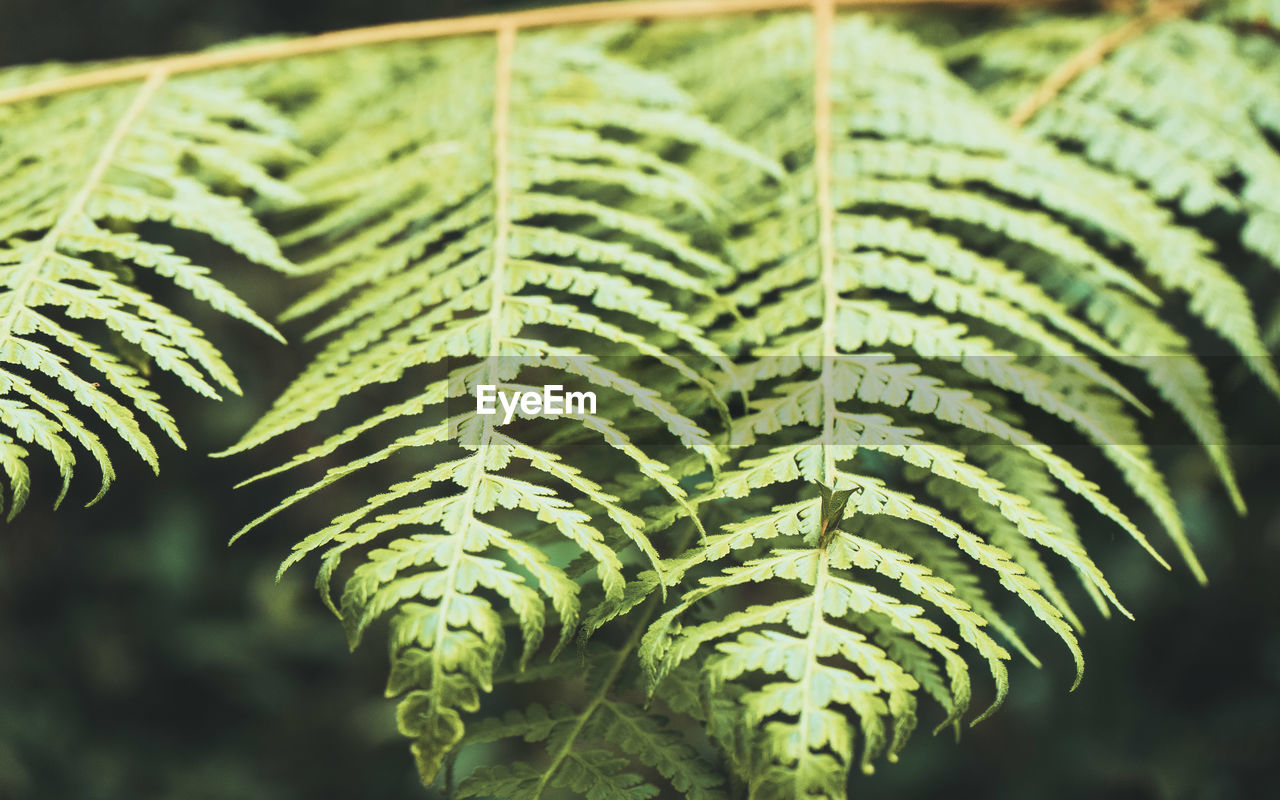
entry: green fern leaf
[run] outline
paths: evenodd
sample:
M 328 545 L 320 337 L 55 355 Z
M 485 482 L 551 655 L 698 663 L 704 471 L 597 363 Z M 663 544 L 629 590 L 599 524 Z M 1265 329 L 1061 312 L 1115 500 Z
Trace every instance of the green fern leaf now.
M 176 423 L 140 368 L 114 352 L 105 335 L 203 395 L 217 398 L 217 386 L 239 393 L 239 386 L 216 348 L 191 323 L 135 284 L 134 273 L 154 272 L 224 314 L 248 322 L 278 340 L 279 334 L 216 278 L 167 246 L 131 233 L 133 224 L 155 222 L 204 234 L 258 263 L 282 270 L 288 267 L 274 239 L 265 232 L 239 195 L 249 192 L 262 197 L 293 196 L 267 169 L 296 156 L 287 124 L 279 113 L 258 103 L 227 78 L 173 78 L 159 70 L 141 85 L 67 95 L 5 107 L 6 133 L 0 140 L 4 202 L 0 205 L 0 390 L 5 396 L 5 423 L 18 439 L 48 451 L 61 470 L 64 496 L 76 462 L 68 438 L 87 450 L 103 473 L 99 498 L 115 475 L 106 447 L 84 418 L 99 420 L 156 470 L 158 454 L 136 415 L 144 416 L 182 447 Z M 24 449 L 10 447 L 5 458 L 13 496 L 10 515 L 23 506 L 27 493 Z M 55 385 L 68 401 L 50 394 Z
M 944 696 L 935 672 L 916 664 L 954 721 L 968 706 L 967 677 L 954 645 L 921 628 L 886 593 L 845 606 L 826 593 L 876 591 L 843 570 L 871 568 L 943 615 L 990 666 L 999 703 L 1007 689 L 1004 651 L 982 628 L 995 627 L 1018 649 L 1027 649 L 981 589 L 981 575 L 993 577 L 1063 640 L 1080 669 L 1083 662 L 1072 626 L 1079 624 L 1034 546 L 1060 553 L 1103 596 L 1124 609 L 1077 539 L 1074 524 L 1054 522 L 961 453 L 920 438 L 944 421 L 1018 445 L 1069 490 L 1081 493 L 1147 547 L 1144 535 L 1074 467 L 1010 421 L 1018 418 L 973 396 L 984 384 L 1069 423 L 1098 445 L 1160 514 L 1180 548 L 1186 540 L 1146 450 L 1127 447 L 1138 440 L 1122 403 L 1145 407 L 1081 347 L 1118 361 L 1129 355 L 1110 333 L 1079 319 L 1066 301 L 985 255 L 992 239 L 1037 252 L 1043 260 L 1090 276 L 1100 291 L 1148 302 L 1156 297 L 1120 259 L 1092 242 L 1095 229 L 1128 243 L 1171 288 L 1190 286 L 1157 251 L 1159 237 L 1191 241 L 1139 193 L 1113 220 L 1064 177 L 1089 170 L 1006 128 L 915 43 L 857 20 L 819 18 L 794 17 L 706 36 L 703 47 L 732 64 L 749 51 L 817 48 L 809 86 L 784 69 L 769 96 L 812 97 L 811 103 L 737 109 L 723 72 L 707 85 L 693 66 L 688 89 L 768 152 L 794 166 L 777 194 L 767 185 L 746 191 L 761 199 L 738 222 L 732 251 L 746 267 L 731 296 L 744 312 L 722 341 L 755 356 L 739 371 L 753 395 L 747 414 L 735 419 L 731 441 L 745 451 L 709 489 L 709 498 L 745 498 L 803 480 L 848 493 L 851 512 L 877 521 L 862 538 L 835 533 L 813 505 L 784 505 L 732 525 L 668 567 L 672 575 L 699 574 L 701 581 L 651 627 L 641 650 L 657 692 L 666 676 L 707 647 L 717 650 L 700 667 L 713 693 L 756 672 L 783 681 L 745 690 L 741 700 L 762 728 L 748 783 L 763 796 L 843 796 L 844 774 L 885 750 L 894 754 L 911 728 L 905 706 L 922 685 L 897 665 L 879 684 L 867 680 L 888 657 L 852 654 L 859 624 L 888 644 L 895 636 L 945 660 L 954 692 Z M 880 454 L 934 474 L 943 497 L 977 527 L 977 533 L 906 493 L 889 489 L 861 453 Z M 780 602 L 749 606 L 694 625 L 681 621 L 713 595 L 723 603 L 747 602 L 745 588 L 763 581 L 788 585 Z M 1194 268 L 1229 287 L 1238 286 L 1207 261 Z M 847 672 L 818 659 L 837 653 L 860 669 Z M 869 401 L 893 407 L 892 416 L 857 413 Z M 1241 349 L 1255 353 L 1256 336 L 1241 328 Z M 932 545 L 913 523 L 943 534 Z M 737 550 L 743 566 L 715 565 Z M 923 304 L 949 316 L 927 316 Z M 855 757 L 855 731 L 864 742 Z
M 564 643 L 579 621 L 579 574 L 545 552 L 532 524 L 574 545 L 609 603 L 624 597 L 623 550 L 634 550 L 662 581 L 662 560 L 644 520 L 586 472 L 603 442 L 613 471 L 640 476 L 688 514 L 687 492 L 665 463 L 646 453 L 654 434 L 719 463 L 705 429 L 671 402 L 683 384 L 719 405 L 718 384 L 704 375 L 733 371 L 727 356 L 677 306 L 691 296 L 715 297 L 711 287 L 730 269 L 663 217 L 686 212 L 691 231 L 724 202 L 666 150 L 674 145 L 717 152 L 775 172 L 777 167 L 690 113 L 688 98 L 673 86 L 560 34 L 515 36 L 506 31 L 487 41 L 455 41 L 401 49 L 394 57 L 430 76 L 439 102 L 458 112 L 411 129 L 385 125 L 386 107 L 421 113 L 421 96 L 414 87 L 383 87 L 367 120 L 341 135 L 302 120 L 301 130 L 318 130 L 315 159 L 292 175 L 288 184 L 307 197 L 304 222 L 285 237 L 293 246 L 316 254 L 300 268 L 325 280 L 285 314 L 290 318 L 340 304 L 312 333 L 329 344 L 232 452 L 261 445 L 357 396 L 377 396 L 379 385 L 409 386 L 426 375 L 425 390 L 393 403 L 260 477 L 295 469 L 414 418 L 436 421 L 330 470 L 253 524 L 385 460 L 411 465 L 407 476 L 298 544 L 285 567 L 311 552 L 323 552 L 319 583 L 325 593 L 345 554 L 390 538 L 353 569 L 336 609 L 355 645 L 372 622 L 392 612 L 393 674 L 408 660 L 414 680 L 396 681 L 402 731 L 412 738 L 424 781 L 430 781 L 463 733 L 460 713 L 476 710 L 506 639 L 497 597 L 517 620 L 527 664 L 551 623 Z M 478 414 L 477 387 L 534 391 L 524 374 L 598 393 L 605 408 L 566 416 L 594 445 L 551 452 L 543 442 L 565 426 Z M 556 780 L 572 788 L 613 769 L 613 757 L 587 755 L 566 766 Z M 488 772 L 474 784 L 505 797 L 520 794 L 529 774 L 513 768 Z M 627 376 L 640 360 L 665 370 L 663 392 Z M 350 86 L 323 89 L 310 114 L 333 114 L 323 91 L 347 96 Z M 628 406 L 649 422 L 638 427 L 608 415 Z M 643 795 L 642 783 L 618 779 L 616 796 Z M 616 89 L 606 79 L 663 89 L 654 93 Z

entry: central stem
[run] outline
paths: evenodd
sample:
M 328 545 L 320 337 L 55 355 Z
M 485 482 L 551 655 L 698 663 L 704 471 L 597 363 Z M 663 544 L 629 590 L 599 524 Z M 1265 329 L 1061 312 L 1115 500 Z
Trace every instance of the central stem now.
M 819 218 L 818 250 L 820 262 L 820 282 L 824 304 L 821 333 L 821 383 L 823 391 L 823 426 L 820 444 L 823 454 L 823 482 L 834 489 L 835 464 L 832 455 L 835 415 L 834 385 L 834 360 L 837 355 L 835 331 L 838 295 L 835 272 L 834 204 L 831 191 L 832 111 L 831 93 L 832 75 L 832 40 L 835 21 L 835 0 L 813 0 L 814 29 L 814 125 L 815 147 L 813 164 L 816 182 L 816 202 Z

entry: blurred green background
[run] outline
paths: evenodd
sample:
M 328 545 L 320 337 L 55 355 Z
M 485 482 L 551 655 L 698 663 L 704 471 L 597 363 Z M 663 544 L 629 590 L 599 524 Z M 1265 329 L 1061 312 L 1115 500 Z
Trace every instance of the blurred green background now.
M 231 490 L 253 467 L 252 459 L 211 460 L 204 455 L 232 443 L 297 370 L 297 355 L 194 307 L 187 309 L 223 349 L 250 392 L 221 404 L 196 399 L 161 380 L 187 438 L 188 452 L 162 446 L 162 476 L 120 456 L 118 486 L 93 509 L 80 508 L 95 478 L 82 474 L 66 506 L 55 514 L 46 506 L 56 476 L 37 470 L 34 499 L 15 522 L 0 528 L 0 800 L 391 798 L 425 797 L 381 693 L 387 662 L 376 640 L 349 655 L 338 624 L 325 612 L 310 585 L 311 564 L 274 583 L 274 567 L 304 531 L 270 524 L 228 549 L 228 535 L 278 500 L 278 485 Z M 961 743 L 926 732 L 941 714 L 929 711 L 902 762 L 857 781 L 853 796 L 869 799 L 955 797 L 1127 800 L 1230 800 L 1276 796 L 1280 770 L 1280 447 L 1235 448 L 1250 511 L 1242 520 L 1231 511 L 1200 453 L 1182 446 L 1159 450 L 1212 583 L 1201 589 L 1181 567 L 1167 575 L 1110 525 L 1083 531 L 1137 621 L 1103 620 L 1085 611 L 1087 671 L 1082 687 L 1069 696 L 1070 660 L 1047 636 L 1031 639 L 1046 667 L 1014 666 L 1011 700 L 995 718 L 965 733 Z M 158 0 L 0 0 L 0 65 L 54 59 L 94 59 L 185 50 L 258 33 L 301 32 L 523 6 L 528 3 L 477 2 L 224 0 L 216 4 Z M 1280 442 L 1280 408 L 1247 380 L 1223 394 L 1224 415 L 1233 432 Z M 271 276 L 231 266 L 225 279 L 270 312 L 284 305 L 287 286 Z

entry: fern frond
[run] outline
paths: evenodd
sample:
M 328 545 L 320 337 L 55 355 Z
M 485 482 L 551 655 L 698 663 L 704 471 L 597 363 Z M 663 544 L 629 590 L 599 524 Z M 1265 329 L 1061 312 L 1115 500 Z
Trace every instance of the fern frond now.
M 980 585 L 992 576 L 1062 639 L 1081 668 L 1075 616 L 1036 547 L 1064 556 L 1096 595 L 1123 609 L 1061 509 L 1050 520 L 1035 504 L 959 452 L 923 437 L 947 435 L 947 424 L 1010 443 L 1068 490 L 1081 494 L 1150 549 L 1138 528 L 1075 467 L 1018 425 L 1019 416 L 974 395 L 991 388 L 1069 423 L 1102 450 L 1160 515 L 1180 548 L 1186 544 L 1180 523 L 1124 404 L 1146 409 L 1092 354 L 1122 362 L 1134 352 L 1115 329 L 1084 318 L 1042 273 L 1010 269 L 1015 260 L 993 258 L 991 241 L 1021 248 L 1073 275 L 1087 274 L 1094 290 L 1141 308 L 1158 296 L 1132 275 L 1120 241 L 1173 288 L 1184 280 L 1160 253 L 1189 236 L 1135 189 L 1117 193 L 1116 209 L 1095 207 L 1073 177 L 1090 169 L 1010 130 L 915 43 L 856 18 L 834 19 L 783 18 L 752 26 L 698 27 L 706 54 L 689 57 L 687 88 L 736 131 L 792 168 L 777 192 L 764 184 L 742 190 L 759 204 L 741 216 L 730 246 L 745 270 L 730 295 L 744 313 L 722 338 L 728 348 L 752 353 L 739 373 L 752 392 L 748 413 L 734 420 L 731 442 L 742 451 L 708 490 L 710 498 L 775 497 L 802 479 L 850 492 L 850 512 L 874 521 L 861 537 L 839 532 L 829 546 L 817 538 L 817 500 L 783 506 L 732 524 L 668 566 L 672 575 L 700 576 L 699 583 L 651 627 L 641 651 L 659 693 L 665 676 L 705 649 L 717 651 L 700 665 L 712 694 L 735 682 L 762 732 L 754 743 L 751 788 L 780 796 L 843 796 L 844 774 L 886 748 L 888 726 L 909 732 L 905 707 L 923 685 L 900 668 L 889 679 L 874 658 L 846 637 L 879 634 L 883 644 L 913 641 L 915 666 L 954 721 L 968 707 L 967 665 L 929 615 L 938 614 L 986 661 L 997 687 L 994 709 L 1007 692 L 1006 651 L 983 630 L 994 626 L 1018 649 L 1026 649 Z M 788 105 L 735 104 L 732 69 L 701 83 L 703 57 L 732 64 L 766 48 L 789 65 L 763 93 Z M 883 481 L 895 460 L 935 476 L 928 486 L 967 519 L 973 530 Z M 750 605 L 695 625 L 685 621 L 712 595 L 731 607 L 759 594 L 761 582 L 784 600 Z M 846 608 L 826 593 L 835 586 L 868 598 Z M 952 693 L 941 693 L 934 656 L 946 665 Z M 1191 420 L 1204 420 L 1204 406 L 1189 399 L 1180 406 Z M 808 75 L 794 52 L 817 52 Z M 898 591 L 923 604 L 904 615 Z M 1091 185 L 1113 187 L 1112 179 L 1097 172 Z M 855 732 L 864 739 L 861 757 L 854 755 Z M 1053 489 L 1032 483 L 1038 501 Z M 721 565 L 735 551 L 742 566 Z M 931 541 L 916 524 L 943 535 Z M 1166 389 L 1181 402 L 1185 388 Z
M 216 399 L 218 386 L 239 394 L 238 382 L 218 351 L 193 324 L 138 285 L 138 276 L 152 272 L 214 308 L 280 339 L 277 331 L 212 275 L 166 245 L 138 236 L 131 228 L 141 223 L 157 223 L 202 234 L 258 263 L 278 269 L 289 267 L 272 236 L 263 229 L 241 196 L 296 199 L 295 193 L 270 175 L 268 170 L 298 157 L 287 121 L 224 76 L 172 79 L 158 71 L 139 87 L 119 87 L 32 101 L 5 108 L 5 133 L 0 139 L 1 188 L 0 215 L 0 393 L 5 394 L 5 423 L 18 439 L 51 453 L 64 480 L 58 501 L 65 495 L 75 462 L 71 441 L 86 449 L 103 473 L 99 498 L 115 476 L 106 446 L 85 419 L 99 420 L 156 470 L 158 454 L 137 416 L 146 417 L 181 447 L 177 424 L 146 377 L 150 365 L 173 374 L 194 391 Z M 13 497 L 10 514 L 21 508 L 27 493 L 23 450 L 8 448 L 6 458 Z M 141 367 L 114 352 L 108 336 L 115 336 L 146 359 Z
M 1239 244 L 1275 266 L 1280 266 L 1280 241 L 1275 197 L 1280 190 L 1280 158 L 1268 141 L 1280 95 L 1266 66 L 1251 59 L 1238 36 L 1220 25 L 1201 20 L 1168 19 L 1120 46 L 1107 59 L 1079 75 L 1032 117 L 1027 129 L 1061 147 L 1080 149 L 1087 159 L 1166 202 L 1174 202 L 1201 227 L 1216 224 L 1205 218 L 1216 209 L 1240 219 Z M 1240 284 L 1212 256 L 1209 243 L 1190 229 L 1163 222 L 1144 192 L 1110 178 L 1088 194 L 1092 198 L 1121 197 L 1149 223 L 1147 240 L 1131 239 L 1134 250 L 1166 286 L 1187 291 L 1192 311 L 1234 345 L 1254 372 L 1275 392 L 1280 385 L 1260 339 L 1252 309 Z M 1080 49 L 1098 37 L 1108 21 L 1094 18 L 1072 22 L 1056 19 L 1005 27 L 955 46 L 952 56 L 964 76 L 984 89 L 996 107 L 1007 108 L 1053 68 L 1044 58 L 1022 58 L 1030 47 L 1062 53 Z M 1225 188 L 1236 180 L 1244 182 L 1238 194 Z
M 432 86 L 430 103 L 454 112 L 427 118 L 418 84 L 383 85 L 376 97 L 355 97 L 348 86 L 319 87 L 299 123 L 317 156 L 288 180 L 308 203 L 288 209 L 290 246 L 314 254 L 299 268 L 324 280 L 285 314 L 291 318 L 335 306 L 311 335 L 330 339 L 318 356 L 231 452 L 260 446 L 354 398 L 376 398 L 383 408 L 259 477 L 297 469 L 382 434 L 392 441 L 340 462 L 251 526 L 357 472 L 393 461 L 403 478 L 299 543 L 285 567 L 311 552 L 323 553 L 319 583 L 325 594 L 345 555 L 381 541 L 350 574 L 337 611 L 355 644 L 370 623 L 392 612 L 393 672 L 411 662 L 412 680 L 399 681 L 401 731 L 412 737 L 423 779 L 429 782 L 463 732 L 460 714 L 475 710 L 505 643 L 502 607 L 515 614 L 527 663 L 550 625 L 559 627 L 561 644 L 576 629 L 581 601 L 578 580 L 593 582 L 607 603 L 622 600 L 630 549 L 663 581 L 661 556 L 644 519 L 590 474 L 636 475 L 689 515 L 688 493 L 666 463 L 647 452 L 661 441 L 701 456 L 704 467 L 719 463 L 707 431 L 673 402 L 688 386 L 721 407 L 715 374 L 733 370 L 728 358 L 679 307 L 695 297 L 705 303 L 730 267 L 691 244 L 689 234 L 726 203 L 680 161 L 679 148 L 710 151 L 776 173 L 777 167 L 692 114 L 690 98 L 673 85 L 561 33 L 520 35 L 505 29 L 494 39 L 401 46 L 379 68 L 417 73 Z M 534 381 L 597 393 L 602 407 L 543 421 L 480 414 L 475 407 L 478 387 L 536 391 Z M 583 759 L 556 779 L 573 786 L 615 763 L 605 755 Z M 548 533 L 571 544 L 588 569 L 578 570 L 547 554 Z M 475 784 L 517 793 L 525 778 L 510 770 Z M 336 106 L 363 119 L 352 129 L 327 127 Z M 662 371 L 657 390 L 629 376 L 641 367 Z M 573 446 L 547 449 L 567 424 L 575 433 Z M 382 386 L 404 387 L 411 396 L 391 402 Z M 411 125 L 389 123 L 403 114 L 422 120 Z

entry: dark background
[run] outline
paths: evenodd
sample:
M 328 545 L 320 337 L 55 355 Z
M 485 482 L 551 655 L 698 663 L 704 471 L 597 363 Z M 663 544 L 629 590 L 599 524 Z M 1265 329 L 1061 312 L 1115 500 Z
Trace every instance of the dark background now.
M 214 404 L 165 385 L 189 448 L 161 447 L 161 477 L 119 455 L 119 483 L 96 508 L 81 509 L 93 467 L 86 466 L 67 504 L 55 514 L 48 507 L 50 475 L 38 474 L 32 501 L 16 522 L 0 527 L 0 800 L 167 800 L 425 797 L 381 691 L 387 663 L 376 638 L 352 655 L 310 586 L 310 562 L 274 585 L 274 567 L 303 532 L 270 524 L 228 549 L 228 535 L 278 500 L 278 485 L 231 490 L 253 465 L 244 459 L 210 460 L 204 455 L 232 443 L 296 370 L 296 355 L 192 308 L 251 390 L 248 398 Z M 1087 667 L 1084 684 L 1069 697 L 1070 659 L 1048 636 L 1031 636 L 1045 669 L 1014 665 L 1011 700 L 995 718 L 966 733 L 958 747 L 948 735 L 928 736 L 937 714 L 928 709 L 901 763 L 857 780 L 852 794 L 860 798 L 966 797 L 1125 800 L 1229 800 L 1273 796 L 1280 779 L 1280 638 L 1275 621 L 1280 615 L 1280 459 L 1275 448 L 1236 448 L 1235 456 L 1252 512 L 1242 520 L 1231 511 L 1198 452 L 1170 446 L 1159 453 L 1212 582 L 1199 588 L 1182 567 L 1166 575 L 1118 532 L 1088 516 L 1082 522 L 1087 542 L 1139 621 L 1100 620 L 1081 599 Z M 316 32 L 344 27 L 519 7 L 526 3 L 373 1 L 340 2 L 125 0 L 0 0 L 0 64 L 108 58 L 186 50 L 244 36 L 280 32 Z M 1247 381 L 1222 400 L 1229 428 L 1280 442 L 1277 405 Z M 283 301 L 283 284 L 257 273 L 228 277 L 243 293 Z
M 222 0 L 218 2 L 192 2 L 188 0 L 0 0 L 0 64 L 14 64 L 50 60 L 84 60 L 157 54 L 196 49 L 237 38 L 272 33 L 315 33 L 349 27 L 521 8 L 544 4 L 529 2 L 454 0 L 319 0 Z

